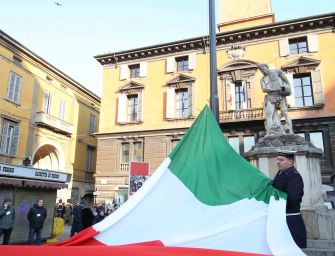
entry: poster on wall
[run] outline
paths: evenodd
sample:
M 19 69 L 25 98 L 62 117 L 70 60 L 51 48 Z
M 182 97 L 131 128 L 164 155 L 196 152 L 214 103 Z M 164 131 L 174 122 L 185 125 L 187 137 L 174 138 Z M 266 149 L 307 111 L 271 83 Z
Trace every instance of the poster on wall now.
M 133 195 L 136 192 L 142 187 L 144 183 L 149 177 L 149 163 L 145 162 L 132 162 L 130 163 L 129 180 L 129 195 Z

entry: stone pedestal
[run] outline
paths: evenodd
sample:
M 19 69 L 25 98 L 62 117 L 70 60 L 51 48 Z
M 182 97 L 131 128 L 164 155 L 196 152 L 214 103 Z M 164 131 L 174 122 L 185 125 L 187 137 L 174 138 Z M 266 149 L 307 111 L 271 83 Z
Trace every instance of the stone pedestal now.
M 266 136 L 260 139 L 258 143 L 248 152 L 245 155 L 248 161 L 255 166 L 271 179 L 273 179 L 278 170 L 276 162 L 277 153 L 279 149 L 286 150 L 296 151 L 294 165 L 301 175 L 304 182 L 304 194 L 301 206 L 302 214 L 306 223 L 308 237 L 314 239 L 319 239 L 326 225 L 319 223 L 320 217 L 318 213 L 320 208 L 324 207 L 322 195 L 322 185 L 320 165 L 320 159 L 322 155 L 322 150 L 317 148 L 300 136 L 293 134 L 281 134 L 283 135 L 271 136 Z

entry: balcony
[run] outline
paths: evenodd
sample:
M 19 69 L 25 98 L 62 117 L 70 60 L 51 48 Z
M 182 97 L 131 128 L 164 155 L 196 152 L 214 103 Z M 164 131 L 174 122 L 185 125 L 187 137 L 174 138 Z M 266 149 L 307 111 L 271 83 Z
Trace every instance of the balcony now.
M 129 168 L 130 164 L 128 163 L 121 163 L 120 166 L 120 172 L 129 172 Z
M 44 112 L 37 112 L 35 118 L 35 123 L 36 125 L 45 127 L 56 132 L 62 133 L 69 136 L 73 133 L 73 125 L 62 120 L 56 117 L 50 115 Z
M 260 120 L 264 120 L 263 109 L 264 108 L 254 108 L 252 109 L 247 109 L 235 110 L 223 111 L 219 113 L 219 119 L 220 123 L 234 122 L 247 121 Z

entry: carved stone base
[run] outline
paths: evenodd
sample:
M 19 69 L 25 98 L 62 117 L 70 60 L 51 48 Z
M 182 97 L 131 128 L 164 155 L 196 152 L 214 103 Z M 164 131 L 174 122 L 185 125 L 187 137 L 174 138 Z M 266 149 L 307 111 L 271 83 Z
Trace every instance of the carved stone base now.
M 297 145 L 310 147 L 315 148 L 312 143 L 311 143 L 304 138 L 298 135 L 294 134 L 282 134 L 280 135 L 268 135 L 262 138 L 260 138 L 258 142 L 251 150 L 267 147 L 277 147 L 278 149 L 284 146 L 299 146 Z

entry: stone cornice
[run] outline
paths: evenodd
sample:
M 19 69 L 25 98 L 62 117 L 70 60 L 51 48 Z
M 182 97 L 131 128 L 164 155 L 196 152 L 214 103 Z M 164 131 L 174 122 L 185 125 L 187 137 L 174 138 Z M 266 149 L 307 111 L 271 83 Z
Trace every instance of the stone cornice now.
M 217 41 L 217 46 L 221 46 L 245 42 L 260 39 L 290 34 L 297 32 L 310 31 L 321 29 L 334 29 L 335 25 L 334 21 L 335 17 L 335 12 L 327 14 L 302 18 L 265 25 L 252 27 L 233 31 L 219 33 L 216 35 Z M 96 60 L 102 65 L 116 64 L 124 62 L 135 61 L 133 62 L 153 57 L 160 57 L 171 54 L 179 54 L 184 52 L 186 53 L 192 51 L 206 50 L 209 44 L 208 34 L 206 36 L 188 39 L 162 44 L 129 50 L 105 54 L 95 56 Z

